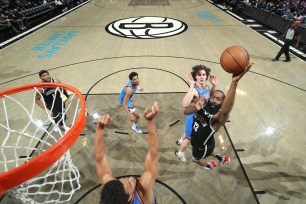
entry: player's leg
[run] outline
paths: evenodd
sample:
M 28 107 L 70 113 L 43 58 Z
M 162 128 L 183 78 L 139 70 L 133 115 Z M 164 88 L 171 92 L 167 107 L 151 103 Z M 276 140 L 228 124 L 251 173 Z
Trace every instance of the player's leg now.
M 175 142 L 176 144 L 176 145 L 180 146 L 182 143 L 186 138 L 185 131 L 182 136 L 181 135 L 180 139 Z
M 140 116 L 139 117 L 139 112 L 135 109 L 137 108 L 129 108 L 130 113 L 132 113 L 135 119 L 133 124 L 132 127 L 133 130 L 138 133 L 142 133 L 142 131 L 139 127 L 137 123 L 138 120 Z
M 215 140 L 213 136 L 208 142 L 207 145 L 208 145 L 208 149 L 211 149 L 212 150 L 210 155 L 218 159 L 218 160 L 221 165 L 225 165 L 229 163 L 230 163 L 230 157 L 225 155 L 218 154 L 214 149 L 215 149 Z
M 184 139 L 180 146 L 179 150 L 175 152 L 175 155 L 181 160 L 179 161 L 185 162 L 187 161 L 185 157 L 185 156 L 184 152 L 191 143 L 190 137 L 187 137 L 187 135 L 185 141 Z
M 214 152 L 210 155 L 218 159 L 220 164 L 223 165 L 229 164 L 230 162 L 230 157 L 225 155 L 222 155 L 218 153 L 215 152 L 217 151 L 212 151 Z
M 56 107 L 52 107 L 54 108 L 52 109 L 51 110 L 53 117 L 53 119 L 56 125 L 57 123 L 59 126 L 63 124 L 61 119 L 62 119 L 61 115 L 61 111 Z
M 179 161 L 185 162 L 187 161 L 185 157 L 184 151 L 185 151 L 188 146 L 189 146 L 191 142 L 192 126 L 193 119 L 193 115 L 187 115 L 185 119 L 185 131 L 184 135 L 186 136 L 186 139 L 184 139 L 180 146 L 179 150 L 175 152 L 175 155 L 181 160 Z
M 64 122 L 66 120 L 66 116 L 67 115 L 63 114 L 65 110 L 64 111 L 64 106 L 61 105 L 63 104 L 58 104 L 60 105 L 55 105 L 52 110 L 53 117 L 54 123 L 58 125 L 58 127 L 66 131 L 68 131 L 70 128 L 65 125 Z M 58 128 L 57 127 L 53 130 L 58 131 Z
M 179 140 L 176 141 L 176 143 L 179 147 L 186 138 L 186 134 L 189 135 L 191 135 L 192 131 L 192 125 L 193 119 L 193 115 L 186 115 L 185 120 L 185 131 Z
M 56 125 L 56 127 L 54 129 L 55 132 L 59 131 L 59 130 L 58 126 L 59 128 L 62 124 L 63 125 L 62 119 L 61 112 L 57 107 L 53 107 L 51 110 L 52 114 L 52 117 Z
M 206 145 L 205 146 L 199 147 L 197 147 L 193 146 L 192 151 L 193 158 L 193 162 L 197 163 L 198 164 L 204 168 L 209 170 L 217 166 L 217 164 L 216 162 L 212 160 L 213 161 L 207 161 L 205 158 L 212 152 L 208 152 L 209 150 Z

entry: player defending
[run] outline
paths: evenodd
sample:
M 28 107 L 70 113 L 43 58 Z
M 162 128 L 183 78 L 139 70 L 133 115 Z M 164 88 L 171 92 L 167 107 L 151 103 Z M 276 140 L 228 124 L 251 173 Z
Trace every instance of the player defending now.
M 138 127 L 137 122 L 139 118 L 139 114 L 135 107 L 133 107 L 133 102 L 132 104 L 134 94 L 135 94 L 137 90 L 143 91 L 143 88 L 139 88 L 139 78 L 137 73 L 135 72 L 131 72 L 129 75 L 129 79 L 130 79 L 127 83 L 124 88 L 119 95 L 118 99 L 121 106 L 122 105 L 123 106 L 129 117 L 130 121 L 132 121 L 133 124 L 132 127 L 133 130 L 138 133 L 142 133 L 142 130 Z
M 105 155 L 104 132 L 104 128 L 112 122 L 112 118 L 108 115 L 104 115 L 99 118 L 97 122 L 95 140 L 95 148 L 94 150 L 97 174 L 101 183 L 103 186 L 100 203 L 106 204 L 125 203 L 137 203 L 156 204 L 155 194 L 154 196 L 153 188 L 158 172 L 158 160 L 159 144 L 154 120 L 158 112 L 159 107 L 156 101 L 152 107 L 152 111 L 150 112 L 146 109 L 143 115 L 147 122 L 149 150 L 146 157 L 144 165 L 144 170 L 139 180 L 133 177 L 129 177 L 117 179 L 113 177 L 109 162 Z
M 66 120 L 65 119 L 62 114 L 63 114 L 65 106 L 65 102 L 63 101 L 61 97 L 60 90 L 56 91 L 56 88 L 39 88 L 38 91 L 42 94 L 36 93 L 35 103 L 40 107 L 45 110 L 45 107 L 49 115 L 51 115 L 55 123 L 56 124 L 62 129 L 66 131 L 68 131 L 70 128 L 64 125 L 63 120 Z M 61 83 L 61 81 L 60 80 L 51 78 L 48 71 L 46 70 L 42 70 L 38 73 L 42 83 Z M 71 96 L 73 95 L 68 95 L 67 91 L 63 89 L 63 93 L 67 98 L 70 104 L 71 101 Z M 55 132 L 59 131 L 57 125 L 54 129 Z M 41 99 L 41 94 L 43 97 L 43 102 Z
M 193 128 L 191 140 L 193 160 L 195 162 L 207 169 L 212 169 L 210 168 L 216 167 L 217 163 L 214 161 L 209 162 L 204 159 L 209 156 L 215 156 L 219 161 L 219 163 L 223 165 L 230 162 L 230 158 L 216 153 L 214 150 L 215 145 L 215 141 L 213 136 L 216 131 L 227 122 L 230 113 L 233 107 L 235 98 L 236 89 L 239 81 L 243 76 L 250 69 L 253 64 L 249 64 L 247 68 L 241 73 L 237 74 L 233 74 L 231 84 L 226 97 L 223 92 L 216 89 L 212 94 L 209 101 L 207 102 L 204 97 L 201 98 L 194 103 L 185 108 L 184 114 L 189 114 L 195 112 L 194 117 L 192 128 Z
M 192 72 L 188 76 L 188 82 L 190 86 L 187 92 L 182 100 L 182 105 L 184 108 L 188 106 L 194 99 L 198 99 L 201 97 L 205 97 L 206 100 L 208 100 L 212 91 L 215 90 L 217 84 L 216 77 L 214 76 L 210 76 L 211 69 L 203 65 L 197 65 L 192 68 Z M 179 159 L 180 161 L 185 162 L 187 161 L 184 152 L 191 142 L 192 125 L 193 119 L 193 113 L 189 115 L 186 115 L 185 120 L 185 129 L 184 133 L 181 138 L 177 141 L 176 140 L 176 144 L 180 146 L 178 151 L 175 152 L 175 154 Z M 210 90 L 210 87 L 205 83 L 208 79 L 208 77 L 211 84 L 212 84 L 212 88 Z

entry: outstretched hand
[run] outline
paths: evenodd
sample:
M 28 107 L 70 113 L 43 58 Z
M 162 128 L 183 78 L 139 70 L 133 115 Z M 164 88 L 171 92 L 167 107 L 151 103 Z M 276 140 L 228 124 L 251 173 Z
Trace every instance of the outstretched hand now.
M 203 107 L 206 102 L 206 101 L 205 97 L 201 97 L 201 98 L 195 100 L 194 103 L 197 110 L 200 110 L 202 107 L 203 109 Z
M 104 129 L 105 126 L 110 124 L 112 122 L 112 118 L 107 114 L 106 115 L 102 115 L 99 119 L 98 117 L 97 124 L 97 129 Z
M 150 113 L 148 109 L 145 109 L 144 113 L 143 114 L 144 118 L 147 120 L 153 120 L 157 114 L 159 109 L 159 105 L 157 101 L 155 101 L 152 107 L 152 111 Z
M 187 77 L 188 84 L 193 87 L 195 83 L 195 82 L 191 74 L 190 73 Z
M 238 82 L 243 76 L 243 75 L 247 73 L 253 65 L 255 63 L 250 63 L 244 70 L 243 72 L 235 74 L 233 74 L 232 79 L 233 82 Z
M 209 79 L 210 83 L 215 86 L 217 85 L 217 81 L 216 77 L 211 75 Z

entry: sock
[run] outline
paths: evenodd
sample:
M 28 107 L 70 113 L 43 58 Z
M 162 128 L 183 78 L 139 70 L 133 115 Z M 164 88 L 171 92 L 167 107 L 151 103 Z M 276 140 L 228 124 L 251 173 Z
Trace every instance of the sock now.
M 222 161 L 223 158 L 222 155 L 218 154 L 217 153 L 215 157 L 220 161 Z
M 179 140 L 180 145 L 183 141 L 183 139 L 181 137 Z

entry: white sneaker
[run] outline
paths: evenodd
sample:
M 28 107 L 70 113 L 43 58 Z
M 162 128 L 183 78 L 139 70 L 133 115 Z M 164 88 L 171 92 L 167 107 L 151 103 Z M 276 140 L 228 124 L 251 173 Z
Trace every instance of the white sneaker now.
M 136 124 L 132 126 L 132 128 L 135 132 L 140 133 L 142 133 L 142 131 L 138 126 L 137 124 Z
M 55 132 L 59 132 L 60 130 L 56 125 L 53 130 Z
M 181 162 L 185 162 L 188 160 L 186 160 L 184 152 L 176 151 L 175 150 L 175 155 L 178 157 Z

